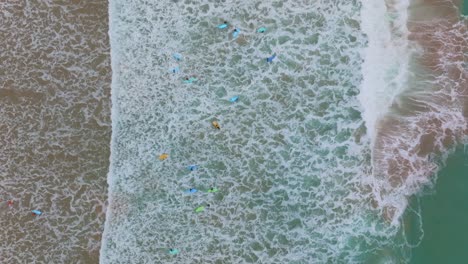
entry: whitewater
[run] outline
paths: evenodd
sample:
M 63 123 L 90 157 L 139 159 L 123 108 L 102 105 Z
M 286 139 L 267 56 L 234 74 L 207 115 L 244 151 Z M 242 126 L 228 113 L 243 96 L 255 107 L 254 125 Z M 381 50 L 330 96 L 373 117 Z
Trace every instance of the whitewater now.
M 406 1 L 295 1 L 177 1 L 111 0 L 109 4 L 112 69 L 112 137 L 109 177 L 109 200 L 100 258 L 100 263 L 405 263 L 410 256 L 409 250 L 420 242 L 407 240 L 402 215 L 409 210 L 418 218 L 418 209 L 408 208 L 408 198 L 432 182 L 427 175 L 437 170 L 437 166 L 429 162 L 428 156 L 406 156 L 410 164 L 421 165 L 421 173 L 396 187 L 387 170 L 376 170 L 383 162 L 381 130 L 399 95 L 408 90 L 410 58 L 419 48 L 408 41 Z M 197 82 L 186 84 L 183 79 L 196 76 Z M 228 29 L 217 29 L 224 20 L 230 24 Z M 276 53 L 278 57 L 269 64 L 265 59 Z M 241 31 L 237 38 L 231 37 L 234 27 Z M 192 172 L 186 168 L 195 163 L 199 169 Z M 206 206 L 202 213 L 193 212 L 198 206 Z M 158 156 L 168 152 L 169 158 L 161 161 Z M 221 130 L 211 127 L 213 121 L 219 122 Z M 180 251 L 175 256 L 168 253 L 170 248 Z M 228 100 L 239 95 L 239 102 L 233 103 Z M 267 27 L 265 34 L 256 32 L 261 27 Z M 190 188 L 198 189 L 198 193 L 185 193 Z M 207 193 L 208 188 L 219 189 L 217 193 Z M 181 54 L 182 60 L 176 60 L 173 54 Z M 422 229 L 420 217 L 415 228 Z M 464 124 L 458 123 L 454 129 L 462 129 Z

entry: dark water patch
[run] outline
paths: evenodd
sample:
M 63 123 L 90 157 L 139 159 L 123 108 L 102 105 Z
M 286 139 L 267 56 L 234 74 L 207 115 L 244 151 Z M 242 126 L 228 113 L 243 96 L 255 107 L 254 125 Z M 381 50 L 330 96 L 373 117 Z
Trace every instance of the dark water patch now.
M 468 244 L 468 229 L 465 227 L 468 222 L 468 181 L 468 152 L 461 147 L 449 157 L 444 168 L 438 174 L 438 179 L 433 194 L 419 198 L 421 208 L 422 226 L 425 233 L 420 245 L 413 250 L 411 264 L 461 263 L 465 263 L 468 258 L 468 251 L 465 249 Z M 416 228 L 409 233 L 410 239 L 417 240 L 420 235 L 420 231 Z

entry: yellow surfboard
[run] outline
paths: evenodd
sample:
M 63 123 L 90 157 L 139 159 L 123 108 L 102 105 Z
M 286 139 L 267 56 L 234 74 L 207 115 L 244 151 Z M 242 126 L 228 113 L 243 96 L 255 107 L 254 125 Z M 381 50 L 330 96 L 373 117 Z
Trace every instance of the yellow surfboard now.
M 220 129 L 220 126 L 218 122 L 217 121 L 213 121 L 212 124 L 214 128 L 219 129 Z

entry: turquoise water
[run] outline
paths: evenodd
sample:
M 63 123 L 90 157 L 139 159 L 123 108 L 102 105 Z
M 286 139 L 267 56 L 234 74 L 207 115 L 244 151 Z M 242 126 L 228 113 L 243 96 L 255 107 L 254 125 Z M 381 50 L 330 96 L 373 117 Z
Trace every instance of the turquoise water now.
M 468 1 L 466 0 L 464 0 L 462 4 L 463 5 L 462 10 L 462 14 L 466 16 L 468 16 Z
M 450 155 L 445 166 L 438 174 L 438 180 L 433 193 L 419 198 L 424 235 L 420 245 L 414 249 L 412 253 L 411 264 L 465 263 L 468 258 L 468 250 L 465 249 L 468 244 L 468 228 L 466 228 L 468 221 L 468 157 L 468 152 L 463 148 L 459 148 L 456 152 Z M 420 231 L 411 233 L 412 238 L 419 237 Z

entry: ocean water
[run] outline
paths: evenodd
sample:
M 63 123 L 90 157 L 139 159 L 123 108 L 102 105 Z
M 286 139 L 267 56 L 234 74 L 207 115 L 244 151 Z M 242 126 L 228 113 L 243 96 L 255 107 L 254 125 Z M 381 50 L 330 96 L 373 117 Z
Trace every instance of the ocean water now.
M 258 1 L 168 0 L 161 1 L 125 0 L 99 1 L 23 1 L 7 0 L 0 3 L 0 223 L 0 263 L 99 263 L 141 263 L 462 263 L 466 259 L 465 204 L 466 153 L 468 81 L 467 59 L 468 51 L 467 0 Z M 108 30 L 112 47 L 112 148 L 110 154 L 110 55 Z M 109 168 L 109 208 L 105 179 Z M 215 28 L 224 21 L 230 22 L 227 30 Z M 199 80 L 189 85 L 182 81 L 189 76 Z M 240 29 L 239 38 L 232 39 L 233 27 Z M 31 215 L 33 208 L 44 212 L 39 218 Z M 191 172 L 186 167 L 197 163 L 199 170 Z M 166 161 L 157 159 L 162 152 L 170 155 Z M 272 63 L 265 62 L 274 52 L 278 55 Z M 211 121 L 218 121 L 222 129 L 213 129 Z M 200 214 L 193 211 L 201 205 L 207 207 Z M 198 193 L 185 193 L 188 188 L 198 188 Z M 178 255 L 169 254 L 169 248 L 179 249 Z M 183 56 L 179 62 L 173 58 L 174 52 Z M 105 233 L 100 246 L 106 209 Z M 257 33 L 259 27 L 267 27 L 266 33 Z M 240 96 L 237 103 L 228 102 L 234 96 Z M 218 193 L 206 192 L 216 186 Z
M 437 175 L 437 185 L 430 190 L 426 190 L 425 195 L 415 198 L 414 205 L 420 208 L 420 216 L 422 220 L 424 235 L 418 247 L 413 250 L 413 254 L 410 263 L 413 264 L 425 263 L 429 264 L 434 263 L 464 263 L 468 256 L 465 246 L 468 242 L 468 233 L 465 227 L 468 220 L 467 195 L 468 179 L 467 175 L 468 163 L 468 154 L 465 148 L 460 147 L 449 156 L 443 167 Z M 410 233 L 410 238 L 418 240 L 421 236 L 420 232 Z
M 109 177 L 109 200 L 100 258 L 101 263 L 408 263 L 424 238 L 424 221 L 421 207 L 412 200 L 426 190 L 432 191 L 445 156 L 466 137 L 466 70 L 465 63 L 466 22 L 460 18 L 457 6 L 446 1 L 433 11 L 430 3 L 402 1 L 213 1 L 134 1 L 112 0 L 109 4 L 112 69 L 112 138 Z M 229 23 L 228 29 L 217 29 L 224 20 Z M 239 37 L 232 39 L 233 28 L 240 29 Z M 221 124 L 219 131 L 210 125 L 214 120 Z M 199 169 L 191 172 L 186 166 L 197 164 Z M 273 54 L 278 54 L 271 64 L 265 59 Z M 192 76 L 198 80 L 190 84 L 183 81 Z M 166 152 L 170 157 L 163 161 L 157 157 Z M 169 248 L 177 249 L 179 254 L 169 255 Z M 256 32 L 259 27 L 267 27 L 265 34 Z M 239 95 L 239 101 L 233 104 L 228 100 Z M 215 193 L 206 192 L 212 186 L 220 190 Z M 186 193 L 189 188 L 199 189 L 197 193 Z M 194 212 L 200 206 L 205 206 L 204 212 Z M 180 54 L 181 60 L 174 59 L 174 54 Z

